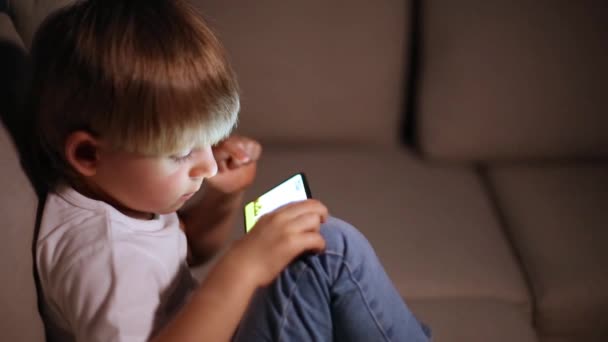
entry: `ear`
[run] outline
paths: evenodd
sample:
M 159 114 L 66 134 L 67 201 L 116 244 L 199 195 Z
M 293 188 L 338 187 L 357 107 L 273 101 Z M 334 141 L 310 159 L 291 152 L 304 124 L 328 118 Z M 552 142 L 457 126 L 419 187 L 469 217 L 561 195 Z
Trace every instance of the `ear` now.
M 99 150 L 100 144 L 99 140 L 89 133 L 84 131 L 75 131 L 68 136 L 65 143 L 65 157 L 67 161 L 73 168 L 76 171 L 83 176 L 88 177 L 95 175 L 97 171 L 99 156 Z

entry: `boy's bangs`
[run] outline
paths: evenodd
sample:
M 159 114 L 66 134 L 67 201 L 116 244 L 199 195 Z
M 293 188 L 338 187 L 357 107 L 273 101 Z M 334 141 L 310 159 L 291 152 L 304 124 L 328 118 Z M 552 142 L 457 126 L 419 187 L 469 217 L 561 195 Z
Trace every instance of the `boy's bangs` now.
M 195 94 L 177 94 L 172 96 L 170 92 L 164 96 L 157 94 L 151 103 L 145 103 L 145 99 L 150 97 L 144 95 L 139 109 L 133 108 L 129 115 L 120 115 L 123 119 L 118 127 L 107 127 L 102 134 L 114 148 L 126 151 L 145 155 L 154 156 L 175 154 L 194 147 L 212 146 L 227 137 L 235 127 L 237 122 L 239 107 L 238 95 L 216 99 L 218 103 L 211 105 L 200 99 L 205 97 Z M 128 122 L 123 121 L 125 117 L 129 118 Z M 110 132 L 119 133 L 114 135 Z M 129 101 L 133 101 L 132 96 Z
M 199 111 L 192 114 L 192 120 L 185 120 L 178 124 L 170 124 L 150 135 L 156 135 L 156 137 L 150 136 L 150 141 L 141 140 L 141 144 L 131 146 L 125 145 L 129 149 L 130 146 L 132 151 L 148 155 L 167 155 L 178 154 L 194 147 L 202 147 L 211 146 L 216 144 L 227 137 L 236 126 L 239 108 L 237 99 L 234 104 L 227 105 L 214 110 L 206 116 L 202 116 Z M 134 139 L 133 142 L 139 141 Z

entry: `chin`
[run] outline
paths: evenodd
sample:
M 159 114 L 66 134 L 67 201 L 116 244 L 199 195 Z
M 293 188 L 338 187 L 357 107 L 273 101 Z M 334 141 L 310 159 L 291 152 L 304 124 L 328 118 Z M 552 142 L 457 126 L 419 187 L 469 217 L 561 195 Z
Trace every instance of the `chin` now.
M 157 212 L 155 213 L 164 215 L 167 214 L 171 214 L 175 212 L 181 208 L 184 204 L 185 203 L 178 203 L 171 206 L 157 211 Z

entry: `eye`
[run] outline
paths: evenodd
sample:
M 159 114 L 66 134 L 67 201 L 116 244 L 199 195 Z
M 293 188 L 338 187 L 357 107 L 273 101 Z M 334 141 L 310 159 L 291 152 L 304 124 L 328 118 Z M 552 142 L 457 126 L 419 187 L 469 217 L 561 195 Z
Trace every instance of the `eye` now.
M 174 161 L 180 163 L 184 162 L 188 160 L 192 157 L 193 151 L 194 150 L 190 150 L 187 152 L 182 154 L 176 155 L 171 156 L 170 158 Z

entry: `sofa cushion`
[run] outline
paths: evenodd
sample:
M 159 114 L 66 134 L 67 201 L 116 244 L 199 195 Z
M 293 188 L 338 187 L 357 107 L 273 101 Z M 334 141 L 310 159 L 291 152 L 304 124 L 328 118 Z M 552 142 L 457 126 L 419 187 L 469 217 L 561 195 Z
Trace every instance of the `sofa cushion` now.
M 582 334 L 576 335 L 567 335 L 551 336 L 543 335 L 545 336 L 540 336 L 539 341 L 542 342 L 578 342 L 582 341 L 589 342 L 606 342 L 606 336 L 597 335 L 593 336 Z
M 608 337 L 608 164 L 582 164 L 574 165 L 507 166 L 493 168 L 488 171 L 489 179 L 496 192 L 497 203 L 503 209 L 508 231 L 519 254 L 531 284 L 536 304 L 536 322 L 542 334 L 553 335 L 591 335 Z
M 2 306 L 0 310 L 0 330 L 2 334 L 2 339 L 8 341 L 44 341 L 44 332 L 42 322 L 38 313 L 36 292 L 35 288 L 32 252 L 32 242 L 35 223 L 37 200 L 36 196 L 20 167 L 7 133 L 2 126 L 0 130 L 0 186 L 2 193 L 0 200 L 0 216 L 4 220 L 0 229 L 0 240 L 4 246 L 0 249 L 0 302 Z
M 360 0 L 341 2 L 319 0 L 288 2 L 273 0 L 228 2 L 220 0 L 196 1 L 216 31 L 228 50 L 242 88 L 242 113 L 238 129 L 245 134 L 255 136 L 266 142 L 318 141 L 358 142 L 390 144 L 398 141 L 401 118 L 404 69 L 408 44 L 408 1 L 394 0 L 375 2 Z
M 333 215 L 349 221 L 360 229 L 371 242 L 394 282 L 405 298 L 493 298 L 519 305 L 522 312 L 529 310 L 528 292 L 477 176 L 471 169 L 462 167 L 436 167 L 423 164 L 413 158 L 406 151 L 386 149 L 359 150 L 355 149 L 320 147 L 282 148 L 267 146 L 259 163 L 257 179 L 246 195 L 248 201 L 253 199 L 297 171 L 304 171 L 309 181 L 312 195 L 325 203 Z
M 422 150 L 430 156 L 441 158 L 476 160 L 541 158 L 587 158 L 608 157 L 608 101 L 604 83 L 608 76 L 608 50 L 605 45 L 608 40 L 608 7 L 603 0 L 561 1 L 516 1 L 502 0 L 482 1 L 472 0 L 458 1 L 422 1 L 421 19 L 422 25 L 422 61 L 420 75 L 418 106 L 419 140 Z
M 8 341 L 44 341 L 43 329 L 37 306 L 32 253 L 32 245 L 36 214 L 37 198 L 28 180 L 21 169 L 9 135 L 4 127 L 0 125 L 0 188 L 3 192 L 0 196 L 0 216 L 2 220 L 0 227 L 0 240 L 2 244 L 0 251 L 0 301 L 2 305 L 0 309 L 0 330 L 2 334 L 2 339 Z
M 519 307 L 501 301 L 484 299 L 445 299 L 437 300 L 432 299 L 428 300 L 417 300 L 409 301 L 408 304 L 419 320 L 432 327 L 433 341 L 450 342 L 530 342 L 537 341 L 536 335 L 529 316 L 522 313 Z

